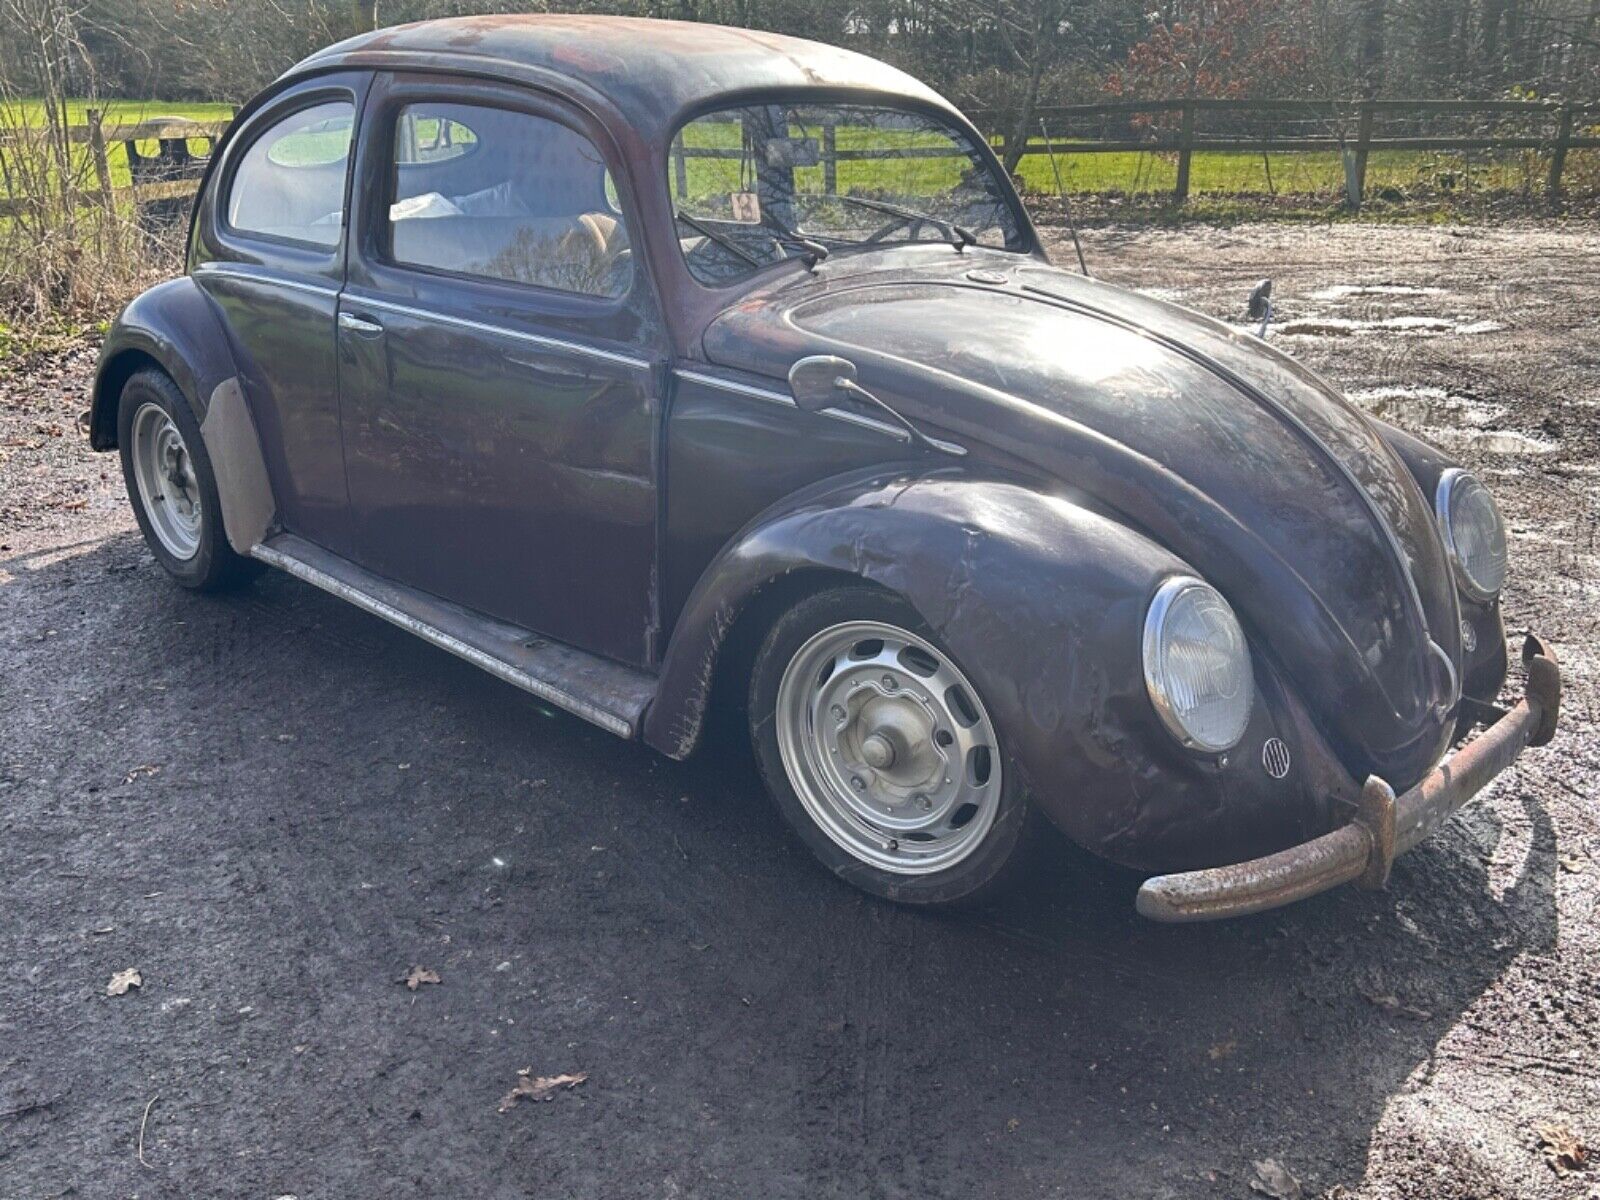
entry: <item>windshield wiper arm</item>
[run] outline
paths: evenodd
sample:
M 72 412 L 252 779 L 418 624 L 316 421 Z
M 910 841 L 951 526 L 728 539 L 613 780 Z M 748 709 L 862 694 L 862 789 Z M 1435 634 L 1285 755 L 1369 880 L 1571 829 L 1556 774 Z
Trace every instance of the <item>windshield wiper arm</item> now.
M 761 260 L 746 251 L 730 239 L 719 233 L 698 220 L 689 216 L 680 209 L 675 211 L 676 219 L 754 267 L 758 268 L 764 265 Z
M 959 251 L 977 242 L 977 235 L 965 227 L 937 216 L 885 202 L 841 194 L 833 194 L 832 198 L 844 203 L 899 217 L 907 223 L 917 221 L 928 223 L 945 234 L 948 241 Z

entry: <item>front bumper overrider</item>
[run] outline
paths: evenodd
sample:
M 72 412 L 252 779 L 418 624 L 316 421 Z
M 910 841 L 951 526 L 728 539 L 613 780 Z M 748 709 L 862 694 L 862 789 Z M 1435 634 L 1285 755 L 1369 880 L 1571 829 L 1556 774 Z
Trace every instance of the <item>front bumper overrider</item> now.
M 1141 885 L 1136 909 L 1145 917 L 1164 922 L 1194 922 L 1246 915 L 1285 905 L 1351 881 L 1368 890 L 1385 886 L 1394 857 L 1419 843 L 1515 760 L 1525 747 L 1546 745 L 1553 737 L 1558 719 L 1561 685 L 1555 654 L 1536 635 L 1528 634 L 1522 652 L 1527 675 L 1524 698 L 1507 713 L 1480 703 L 1474 707 L 1490 721 L 1488 729 L 1433 769 L 1423 780 L 1397 797 L 1389 784 L 1374 775 L 1365 781 L 1355 820 L 1322 836 L 1271 855 L 1232 865 L 1153 877 Z

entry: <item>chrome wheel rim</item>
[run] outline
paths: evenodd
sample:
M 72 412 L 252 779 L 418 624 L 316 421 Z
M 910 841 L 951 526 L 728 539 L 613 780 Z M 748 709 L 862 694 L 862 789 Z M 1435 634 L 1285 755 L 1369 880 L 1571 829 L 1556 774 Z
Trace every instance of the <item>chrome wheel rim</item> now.
M 866 864 L 898 875 L 923 875 L 953 867 L 976 851 L 997 817 L 1002 787 L 1001 757 L 994 728 L 975 689 L 942 651 L 909 631 L 882 622 L 856 621 L 825 628 L 808 640 L 792 658 L 779 685 L 775 714 L 778 745 L 788 780 L 812 820 L 839 847 Z
M 191 455 L 176 424 L 159 405 L 147 402 L 136 411 L 132 424 L 131 458 L 139 498 L 151 527 L 162 547 L 177 560 L 188 560 L 198 552 L 203 516 L 201 497 Z

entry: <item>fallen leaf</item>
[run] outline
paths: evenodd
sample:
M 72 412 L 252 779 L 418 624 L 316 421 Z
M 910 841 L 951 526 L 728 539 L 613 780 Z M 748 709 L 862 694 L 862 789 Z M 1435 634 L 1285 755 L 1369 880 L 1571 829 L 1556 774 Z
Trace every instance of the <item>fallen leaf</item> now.
M 124 784 L 130 784 L 140 777 L 148 777 L 157 774 L 161 768 L 157 765 L 141 765 L 133 769 L 126 774 L 123 781 Z
M 1251 1190 L 1278 1200 L 1301 1200 L 1303 1193 L 1300 1183 L 1288 1170 L 1275 1160 L 1270 1158 L 1253 1162 L 1255 1176 L 1248 1182 Z
M 1415 1020 L 1429 1020 L 1433 1015 L 1431 1011 L 1406 1004 L 1393 994 L 1382 994 L 1362 993 L 1369 1002 L 1393 1015 Z
M 136 968 L 130 968 L 113 974 L 107 986 L 106 994 L 112 996 L 118 996 L 126 994 L 130 988 L 142 987 L 142 977 L 140 971 Z
M 1579 854 L 1570 854 L 1561 857 L 1558 861 L 1561 868 L 1569 873 L 1577 874 L 1582 873 L 1585 867 L 1584 859 Z
M 1237 1048 L 1237 1040 L 1230 1040 L 1212 1045 L 1208 1051 L 1209 1058 L 1214 1061 L 1220 1061 L 1229 1058 Z
M 564 1074 L 546 1077 L 531 1077 L 531 1068 L 518 1070 L 518 1077 L 512 1090 L 505 1095 L 499 1105 L 499 1112 L 505 1113 L 515 1106 L 519 1100 L 525 1098 L 535 1102 L 543 1102 L 552 1099 L 556 1091 L 571 1090 L 587 1081 L 587 1073 Z
M 1534 1130 L 1546 1162 L 1557 1175 L 1563 1177 L 1575 1171 L 1584 1170 L 1588 1159 L 1588 1148 L 1566 1125 L 1554 1123 L 1540 1123 Z
M 414 993 L 424 984 L 441 984 L 441 978 L 437 972 L 415 964 L 401 981 Z

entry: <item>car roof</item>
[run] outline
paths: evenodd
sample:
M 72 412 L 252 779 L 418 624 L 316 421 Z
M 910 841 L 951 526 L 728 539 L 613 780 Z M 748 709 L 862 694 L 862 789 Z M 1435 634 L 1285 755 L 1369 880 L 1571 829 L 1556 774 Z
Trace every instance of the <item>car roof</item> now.
M 714 106 L 718 99 L 756 90 L 831 89 L 896 96 L 954 111 L 940 96 L 915 78 L 878 60 L 838 47 L 762 31 L 683 21 L 567 14 L 476 16 L 435 20 L 391 27 L 351 38 L 320 51 L 290 69 L 283 80 L 333 67 L 375 67 L 385 69 L 457 68 L 515 79 L 563 84 L 575 95 L 587 89 L 609 103 L 640 135 L 670 134 L 691 111 Z

